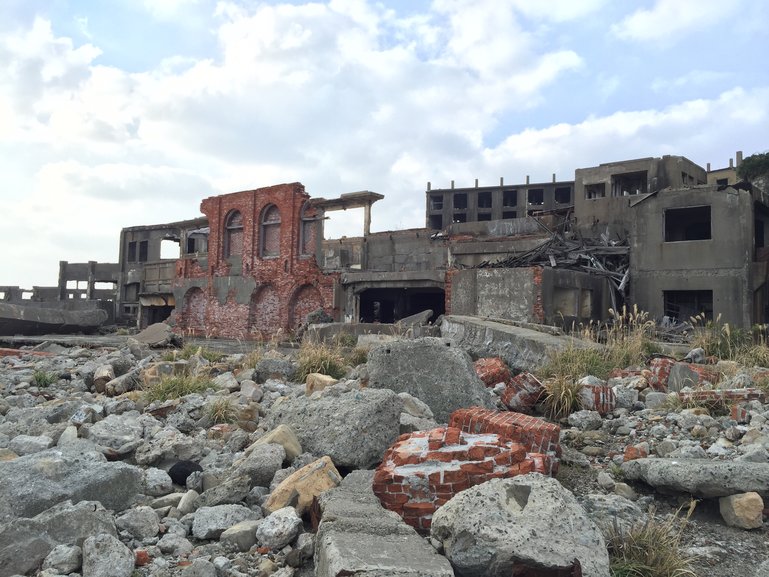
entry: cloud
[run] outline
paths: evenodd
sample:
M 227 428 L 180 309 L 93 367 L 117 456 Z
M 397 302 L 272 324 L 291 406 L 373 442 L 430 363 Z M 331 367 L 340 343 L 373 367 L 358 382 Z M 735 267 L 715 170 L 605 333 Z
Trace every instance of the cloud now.
M 647 43 L 657 42 L 666 45 L 673 44 L 681 38 L 691 33 L 706 33 L 707 29 L 715 25 L 729 20 L 739 9 L 741 1 L 724 2 L 720 0 L 657 0 L 651 9 L 638 9 L 618 23 L 611 26 L 612 34 L 622 40 Z

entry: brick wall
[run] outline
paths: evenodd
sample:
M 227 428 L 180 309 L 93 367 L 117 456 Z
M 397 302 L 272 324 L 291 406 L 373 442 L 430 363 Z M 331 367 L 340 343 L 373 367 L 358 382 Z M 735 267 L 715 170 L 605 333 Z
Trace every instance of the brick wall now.
M 324 274 L 316 262 L 314 244 L 318 238 L 320 222 L 316 210 L 305 206 L 310 197 L 300 183 L 291 183 L 207 198 L 202 201 L 201 210 L 209 219 L 210 230 L 206 271 L 202 270 L 197 262 L 182 263 L 177 268 L 177 287 L 190 285 L 186 281 L 203 278 L 207 280 L 206 287 L 191 287 L 184 294 L 181 307 L 177 306 L 177 325 L 181 331 L 202 335 L 235 338 L 269 338 L 279 331 L 294 331 L 305 321 L 307 314 L 320 308 L 336 319 L 339 313 L 334 308 L 334 296 L 339 274 Z M 232 222 L 233 210 L 241 213 L 242 231 L 229 231 L 225 223 Z
M 460 491 L 494 478 L 505 478 L 536 471 L 541 468 L 543 455 L 528 455 L 525 446 L 500 435 L 493 434 L 473 435 L 452 427 L 441 427 L 428 431 L 421 431 L 401 436 L 386 452 L 374 476 L 373 489 L 384 507 L 397 513 L 409 524 L 421 532 L 429 531 L 433 514 L 437 509 Z
M 489 433 L 496 434 L 526 446 L 527 453 L 543 455 L 535 470 L 544 474 L 556 475 L 558 465 L 558 457 L 561 451 L 559 442 L 560 434 L 560 427 L 556 425 L 535 417 L 515 412 L 503 412 L 475 407 L 455 411 L 450 417 L 448 426 L 458 428 L 465 432 L 476 434 L 482 434 Z

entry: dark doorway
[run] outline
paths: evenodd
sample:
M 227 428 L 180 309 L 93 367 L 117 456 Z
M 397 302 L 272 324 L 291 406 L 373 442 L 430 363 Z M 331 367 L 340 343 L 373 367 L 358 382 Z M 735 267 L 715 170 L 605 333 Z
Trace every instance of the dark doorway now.
M 392 323 L 428 309 L 432 310 L 433 314 L 429 321 L 432 322 L 445 312 L 445 295 L 443 289 L 435 288 L 384 288 L 380 289 L 367 289 L 360 294 L 360 322 L 373 323 L 373 322 Z
M 175 307 L 173 306 L 151 306 L 147 307 L 143 307 L 142 316 L 142 329 L 152 324 L 164 322 L 169 318 Z

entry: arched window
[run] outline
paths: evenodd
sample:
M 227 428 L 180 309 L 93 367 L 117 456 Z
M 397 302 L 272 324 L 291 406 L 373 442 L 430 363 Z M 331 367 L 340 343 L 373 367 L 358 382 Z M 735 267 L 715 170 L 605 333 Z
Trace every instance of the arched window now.
M 280 255 L 280 229 L 281 219 L 279 209 L 274 205 L 269 205 L 263 210 L 260 225 L 260 244 L 262 257 L 276 257 Z
M 231 256 L 242 254 L 243 248 L 243 221 L 241 213 L 237 210 L 229 212 L 225 220 L 224 243 L 224 257 L 227 258 Z
M 317 209 L 313 207 L 307 201 L 302 208 L 300 218 L 301 225 L 299 243 L 299 254 L 302 256 L 314 255 L 316 250 L 317 234 L 318 226 Z

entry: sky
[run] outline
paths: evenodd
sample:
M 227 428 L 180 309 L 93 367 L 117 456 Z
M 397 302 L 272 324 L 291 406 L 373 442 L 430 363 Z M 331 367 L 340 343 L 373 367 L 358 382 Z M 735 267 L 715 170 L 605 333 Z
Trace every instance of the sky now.
M 433 187 L 488 185 L 505 182 L 570 180 L 577 168 L 633 158 L 674 154 L 722 169 L 739 149 L 746 155 L 769 150 L 769 2 L 753 0 L 335 0 L 314 2 L 227 0 L 0 0 L 0 285 L 56 286 L 59 260 L 117 262 L 120 228 L 200 217 L 200 201 L 209 196 L 289 182 L 302 182 L 313 197 L 331 198 L 346 192 L 369 190 L 386 195 L 372 209 L 372 231 L 424 227 L 425 188 L 429 180 Z M 326 237 L 361 233 L 361 214 L 332 213 Z

